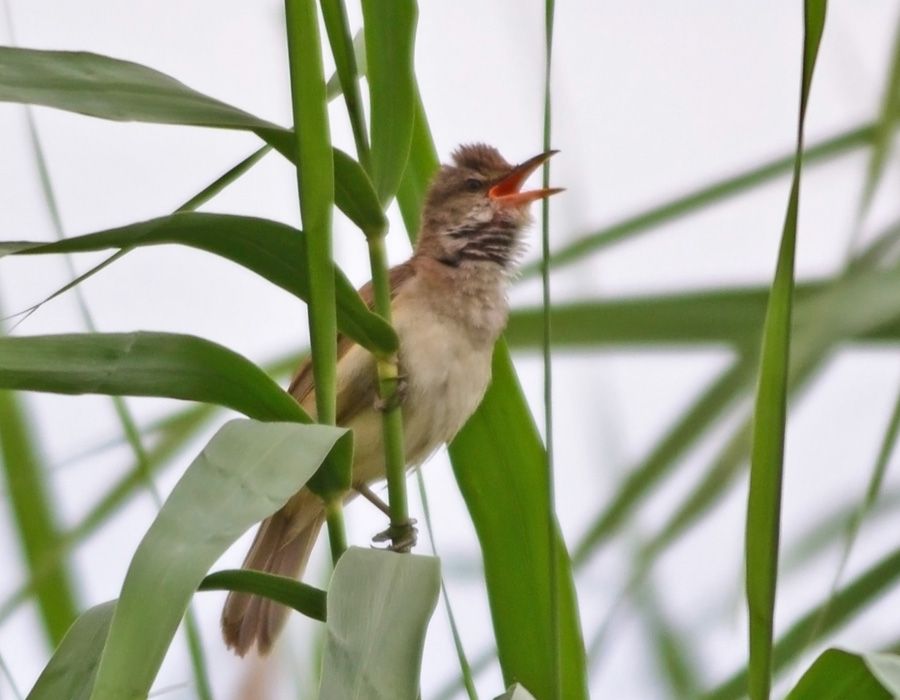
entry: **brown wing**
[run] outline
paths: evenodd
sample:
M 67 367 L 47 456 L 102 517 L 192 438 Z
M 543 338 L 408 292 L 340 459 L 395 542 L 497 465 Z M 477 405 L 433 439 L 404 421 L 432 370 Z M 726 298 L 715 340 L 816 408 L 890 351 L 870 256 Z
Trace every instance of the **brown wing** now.
M 361 409 L 372 404 L 376 390 L 376 378 L 373 361 L 369 381 L 354 381 L 339 389 L 337 397 L 337 423 L 343 424 Z M 311 359 L 307 358 L 300 366 L 287 391 L 299 402 L 310 410 L 314 410 L 314 380 Z M 401 285 L 416 274 L 412 262 L 407 262 L 389 269 L 389 279 L 392 301 Z M 353 349 L 358 347 L 354 341 L 339 333 L 337 340 L 338 375 L 340 376 L 342 361 L 346 364 Z M 370 281 L 357 291 L 370 310 L 374 307 L 374 290 Z

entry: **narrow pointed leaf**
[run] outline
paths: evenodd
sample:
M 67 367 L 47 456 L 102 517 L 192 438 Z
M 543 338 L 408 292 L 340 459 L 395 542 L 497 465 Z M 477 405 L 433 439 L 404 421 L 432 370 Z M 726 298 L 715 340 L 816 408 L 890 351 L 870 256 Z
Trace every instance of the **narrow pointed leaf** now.
M 310 421 L 297 402 L 276 384 L 259 368 L 240 355 L 214 343 L 193 336 L 159 333 L 138 332 L 127 334 L 77 334 L 25 337 L 0 338 L 0 388 L 71 394 L 96 394 L 164 397 L 213 403 L 230 408 L 260 420 Z
M 544 450 L 515 375 L 504 342 L 495 349 L 492 384 L 479 408 L 449 447 L 457 482 L 469 508 L 481 545 L 499 657 L 506 682 L 519 681 L 539 697 L 552 697 L 554 685 L 550 654 L 555 653 L 548 641 L 555 638 L 551 631 L 548 525 Z M 562 698 L 587 698 L 585 657 L 569 556 L 559 534 L 560 541 L 557 545 L 560 601 L 560 646 Z M 515 436 L 515 440 L 498 442 L 497 435 Z
M 0 255 L 24 255 L 70 253 L 169 244 L 186 245 L 219 255 L 247 268 L 303 300 L 309 299 L 309 281 L 306 272 L 306 242 L 302 233 L 294 228 L 267 219 L 220 214 L 185 212 L 105 231 L 68 238 L 54 243 L 19 241 L 0 242 Z M 368 349 L 390 351 L 396 347 L 396 333 L 379 317 L 370 311 L 343 274 L 335 270 L 335 282 L 339 312 L 339 326 L 341 331 Z
M 332 698 L 344 700 L 416 700 L 419 692 L 419 675 L 424 641 L 428 623 L 436 605 L 440 587 L 440 566 L 436 558 L 351 547 L 338 561 L 330 584 L 327 602 L 326 639 L 320 693 L 322 699 Z
M 548 566 L 550 546 L 546 506 L 545 451 L 519 385 L 505 341 L 500 341 L 494 351 L 492 382 L 481 405 L 449 447 L 456 478 L 479 536 L 485 568 L 489 600 L 502 671 L 508 684 L 519 680 L 538 697 L 553 697 L 551 646 Z M 564 698 L 587 698 L 586 659 L 569 556 L 561 537 L 557 546 L 561 617 L 560 652 Z M 421 100 L 417 103 L 413 145 L 398 200 L 405 223 L 412 240 L 416 237 L 425 191 L 438 164 Z M 515 435 L 514 442 L 498 444 L 496 435 Z
M 804 17 L 803 68 L 794 173 L 775 274 L 764 326 L 759 381 L 754 415 L 745 548 L 750 657 L 749 692 L 751 700 L 768 700 L 770 695 L 772 664 L 772 646 L 779 543 L 781 498 L 789 366 L 794 283 L 794 262 L 796 245 L 804 126 L 813 72 L 825 22 L 827 0 L 805 0 Z
M 791 625 L 780 637 L 773 650 L 773 670 L 777 674 L 786 669 L 810 644 L 822 639 L 848 623 L 862 611 L 874 604 L 878 599 L 892 590 L 900 579 L 900 550 L 894 550 L 859 575 L 839 590 L 831 601 L 826 601 L 809 611 Z M 737 700 L 745 695 L 747 684 L 747 669 L 742 669 L 704 696 L 704 700 Z
M 371 170 L 373 182 L 380 201 L 385 205 L 396 194 L 409 157 L 414 121 L 416 90 L 414 70 L 414 46 L 417 12 L 415 0 L 394 0 L 388 3 L 377 0 L 363 0 L 362 4 L 370 101 L 371 125 Z
M 88 700 L 95 680 L 97 665 L 105 643 L 115 608 L 115 601 L 110 601 L 91 608 L 78 617 L 66 634 L 50 661 L 42 672 L 26 700 Z
M 134 554 L 114 613 L 90 700 L 135 700 L 145 698 L 191 597 L 211 565 L 248 527 L 277 510 L 312 476 L 330 454 L 337 461 L 348 461 L 352 456 L 351 436 L 345 429 L 289 423 L 261 423 L 238 418 L 222 427 L 179 480 Z

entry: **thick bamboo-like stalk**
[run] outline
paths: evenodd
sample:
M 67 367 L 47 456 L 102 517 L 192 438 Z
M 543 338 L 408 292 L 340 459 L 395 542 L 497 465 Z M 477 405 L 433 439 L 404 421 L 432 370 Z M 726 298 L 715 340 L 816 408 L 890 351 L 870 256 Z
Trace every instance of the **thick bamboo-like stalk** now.
M 317 421 L 334 425 L 336 417 L 336 341 L 337 331 L 331 233 L 332 209 L 334 201 L 334 170 L 327 110 L 327 101 L 315 0 L 286 0 L 285 4 L 298 185 L 302 224 L 308 240 L 308 273 L 310 290 L 309 321 L 313 368 L 316 388 Z M 335 562 L 347 547 L 341 506 L 343 493 L 327 495 L 327 516 L 332 556 Z

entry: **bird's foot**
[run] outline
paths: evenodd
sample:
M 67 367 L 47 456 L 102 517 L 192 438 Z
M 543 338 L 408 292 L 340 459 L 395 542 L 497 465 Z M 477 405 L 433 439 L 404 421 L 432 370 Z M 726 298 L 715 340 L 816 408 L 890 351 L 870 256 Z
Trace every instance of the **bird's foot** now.
M 402 553 L 408 553 L 416 545 L 418 532 L 415 519 L 410 519 L 403 523 L 398 525 L 392 524 L 385 530 L 375 535 L 372 539 L 373 542 L 378 543 L 391 542 L 387 548 L 391 551 Z
M 397 378 L 394 392 L 390 397 L 386 398 L 379 396 L 375 397 L 374 405 L 375 409 L 380 412 L 388 412 L 402 405 L 405 398 L 408 386 L 407 376 L 400 374 Z

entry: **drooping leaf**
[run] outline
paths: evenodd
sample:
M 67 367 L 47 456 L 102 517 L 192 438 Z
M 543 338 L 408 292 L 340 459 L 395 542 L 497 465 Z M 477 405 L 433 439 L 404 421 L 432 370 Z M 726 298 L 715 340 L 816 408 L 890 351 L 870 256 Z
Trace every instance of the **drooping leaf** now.
M 125 578 L 98 669 L 91 700 L 121 700 L 145 698 L 191 597 L 214 561 L 254 523 L 278 510 L 313 474 L 329 456 L 338 461 L 350 460 L 352 449 L 348 431 L 327 426 L 290 423 L 260 423 L 239 418 L 222 427 L 180 479 L 138 547 Z
M 146 468 L 152 475 L 171 463 L 173 457 L 181 453 L 198 431 L 216 416 L 217 407 L 211 404 L 198 404 L 189 406 L 152 423 L 142 431 L 144 435 L 156 437 L 156 441 L 146 453 Z M 136 463 L 117 481 L 109 486 L 85 515 L 62 535 L 62 542 L 56 556 L 71 550 L 91 535 L 135 496 L 143 485 L 144 466 Z M 45 569 L 33 573 L 26 582 L 0 604 L 0 624 L 26 600 L 37 585 L 45 581 L 49 572 Z M 299 364 L 301 353 L 291 353 L 264 364 L 266 373 L 277 378 L 287 376 Z M 90 448 L 83 453 L 76 455 L 73 461 L 87 459 L 103 449 L 119 443 L 113 442 Z
M 42 105 L 105 119 L 235 129 L 253 132 L 289 159 L 295 159 L 294 138 L 290 131 L 192 89 L 168 75 L 142 65 L 88 52 L 48 51 L 0 46 L 0 101 Z M 383 225 L 383 214 L 373 188 L 359 186 L 368 179 L 358 162 L 334 149 L 334 178 L 340 183 L 335 192 L 335 204 L 363 229 Z
M 241 110 L 197 92 L 167 75 L 139 64 L 86 52 L 45 51 L 0 46 L 0 100 L 41 105 L 117 121 L 137 121 L 251 130 L 279 127 Z
M 334 149 L 335 193 L 335 200 L 341 210 L 367 235 L 377 235 L 387 229 L 387 219 L 381 208 L 371 180 L 356 161 L 338 149 Z
M 93 686 L 99 660 L 106 641 L 116 602 L 110 601 L 91 608 L 78 617 L 65 636 L 49 662 L 40 675 L 26 700 L 89 700 Z
M 326 592 L 295 579 L 247 569 L 217 571 L 206 576 L 198 587 L 197 591 L 224 590 L 254 594 L 274 600 L 299 612 L 313 619 L 324 622 L 326 618 Z
M 0 338 L 0 388 L 71 394 L 95 393 L 112 395 L 155 396 L 213 403 L 228 407 L 260 420 L 310 421 L 297 402 L 276 384 L 259 368 L 243 357 L 217 344 L 192 336 L 161 333 L 138 332 L 126 334 L 68 334 L 45 336 Z
M 329 588 L 327 604 L 326 640 L 320 694 L 321 699 L 362 700 L 417 700 L 419 689 L 419 673 L 426 630 L 437 601 L 440 587 L 439 563 L 437 558 L 350 547 L 337 563 Z
M 409 157 L 414 121 L 416 90 L 414 67 L 414 44 L 417 14 L 415 0 L 395 0 L 391 2 L 376 0 L 363 0 L 362 4 L 371 114 L 371 174 L 379 200 L 386 205 L 396 193 Z
M 306 273 L 306 244 L 302 232 L 285 225 L 265 219 L 221 214 L 185 212 L 105 231 L 73 237 L 54 243 L 19 241 L 0 242 L 0 255 L 23 255 L 71 253 L 166 244 L 186 245 L 219 255 L 249 269 L 303 300 L 309 299 L 309 283 Z M 379 317 L 370 311 L 343 274 L 334 270 L 340 330 L 367 348 L 388 351 L 396 347 L 396 333 Z

